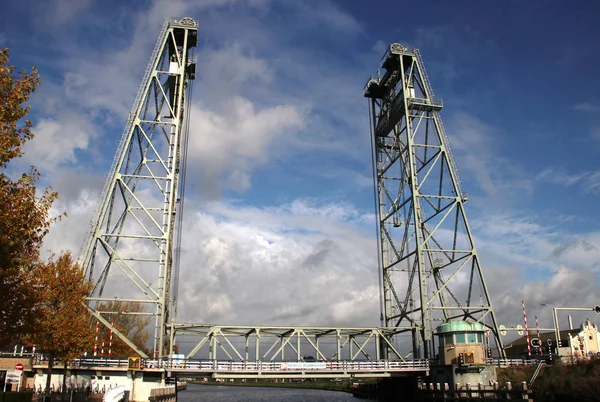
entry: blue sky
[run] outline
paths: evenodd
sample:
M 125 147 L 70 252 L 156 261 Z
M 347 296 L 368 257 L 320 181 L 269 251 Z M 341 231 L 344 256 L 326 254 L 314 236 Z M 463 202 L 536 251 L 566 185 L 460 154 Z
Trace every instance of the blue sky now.
M 522 297 L 549 323 L 551 314 L 537 306 L 542 302 L 564 306 L 597 304 L 600 237 L 597 207 L 600 194 L 600 99 L 596 68 L 600 59 L 597 18 L 599 6 L 592 2 L 483 2 L 469 1 L 417 3 L 402 2 L 235 0 L 117 2 L 88 0 L 6 1 L 0 20 L 0 46 L 11 48 L 11 61 L 19 67 L 38 66 L 43 82 L 32 100 L 36 139 L 29 145 L 22 166 L 33 162 L 44 174 L 44 182 L 60 192 L 55 212 L 68 211 L 70 218 L 56 226 L 46 242 L 49 249 L 77 248 L 111 162 L 123 125 L 164 17 L 189 15 L 200 21 L 199 74 L 194 86 L 184 250 L 182 317 L 194 321 L 334 323 L 378 324 L 378 300 L 367 106 L 361 90 L 390 42 L 420 47 L 436 95 L 444 99 L 444 120 L 469 199 L 467 211 L 501 323 L 517 325 Z M 191 308 L 191 304 L 208 306 L 201 313 Z

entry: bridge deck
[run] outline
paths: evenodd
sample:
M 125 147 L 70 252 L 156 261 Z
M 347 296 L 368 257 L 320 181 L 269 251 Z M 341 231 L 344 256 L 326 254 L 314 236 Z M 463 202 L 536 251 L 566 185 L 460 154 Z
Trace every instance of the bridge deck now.
M 211 376 L 217 378 L 296 378 L 300 377 L 313 378 L 375 377 L 387 377 L 413 375 L 428 375 L 430 364 L 428 360 L 396 361 L 360 361 L 272 362 L 244 362 L 209 360 L 153 360 L 149 359 L 144 361 L 139 371 L 148 372 L 169 372 L 183 376 L 193 377 L 198 376 Z M 128 361 L 124 359 L 111 359 L 92 358 L 88 359 L 79 359 L 73 362 L 72 367 L 81 370 L 124 372 L 128 370 Z M 36 364 L 34 368 L 45 368 L 44 364 Z
M 138 371 L 153 373 L 169 372 L 184 377 L 245 378 L 327 378 L 391 377 L 419 375 L 428 375 L 432 362 L 425 360 L 396 361 L 390 360 L 366 361 L 317 361 L 313 362 L 301 361 L 278 362 L 246 361 L 235 361 L 184 359 L 167 359 L 163 360 L 147 359 L 142 359 L 142 363 Z M 84 358 L 72 361 L 72 368 L 83 370 L 111 372 L 125 372 L 131 370 L 126 359 Z M 538 360 L 506 359 L 488 359 L 488 364 L 503 367 L 520 365 L 537 364 Z M 34 362 L 33 369 L 44 369 L 48 366 L 39 360 Z

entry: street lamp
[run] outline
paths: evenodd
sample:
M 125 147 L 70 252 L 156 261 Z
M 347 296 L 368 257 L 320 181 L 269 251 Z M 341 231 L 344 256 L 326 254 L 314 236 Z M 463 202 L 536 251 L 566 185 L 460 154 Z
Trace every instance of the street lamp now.
M 542 302 L 541 306 L 545 306 L 552 307 L 553 311 L 553 318 L 555 334 L 555 337 L 557 345 L 557 355 L 558 353 L 558 349 L 561 345 L 560 333 L 558 320 L 557 313 L 558 310 L 579 311 L 588 311 L 592 310 L 598 314 L 600 314 L 600 305 L 596 305 L 590 309 L 589 307 L 585 308 L 586 307 L 556 307 Z
M 545 306 L 552 307 L 553 313 L 553 324 L 555 335 L 555 340 L 557 347 L 556 352 L 558 355 L 558 350 L 561 346 L 560 339 L 560 333 L 558 320 L 557 315 L 557 308 L 551 305 L 542 302 L 541 306 Z

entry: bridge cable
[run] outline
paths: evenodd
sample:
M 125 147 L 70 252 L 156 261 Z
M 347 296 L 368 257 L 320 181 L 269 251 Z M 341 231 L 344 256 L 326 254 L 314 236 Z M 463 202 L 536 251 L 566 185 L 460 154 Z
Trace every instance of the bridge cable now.
M 193 80 L 188 80 L 186 82 L 189 86 L 188 96 L 186 100 L 185 118 L 183 130 L 183 136 L 182 141 L 180 163 L 181 163 L 180 170 L 180 189 L 179 204 L 176 229 L 175 250 L 174 256 L 175 260 L 173 268 L 173 279 L 172 286 L 173 290 L 171 302 L 172 306 L 172 311 L 171 320 L 175 319 L 177 315 L 177 307 L 179 287 L 179 281 L 181 254 L 182 228 L 183 222 L 185 196 L 187 165 L 187 154 L 189 141 L 189 137 L 191 102 L 193 94 Z M 190 53 L 191 59 L 195 56 L 193 48 Z
M 370 138 L 369 142 L 370 142 L 372 166 L 373 190 L 373 194 L 375 213 L 375 226 L 377 243 L 377 257 L 379 288 L 380 310 L 380 325 L 383 327 L 385 323 L 384 318 L 385 310 L 385 304 L 383 290 L 383 276 L 384 274 L 382 265 L 382 258 L 380 224 L 380 216 L 378 196 L 377 189 L 378 191 L 377 170 L 375 155 L 375 144 L 374 146 L 375 139 L 373 127 L 373 118 L 372 114 L 374 110 L 372 106 L 372 101 L 367 100 L 369 118 Z

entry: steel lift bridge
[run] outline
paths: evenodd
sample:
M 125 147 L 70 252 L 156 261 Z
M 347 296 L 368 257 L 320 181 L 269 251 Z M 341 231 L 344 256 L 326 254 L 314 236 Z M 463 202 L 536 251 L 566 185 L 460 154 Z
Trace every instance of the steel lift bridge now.
M 394 44 L 384 58 L 385 75 L 370 80 L 364 95 L 372 99 L 376 169 L 379 198 L 385 321 L 381 327 L 369 328 L 230 326 L 175 322 L 177 297 L 178 255 L 181 234 L 191 93 L 197 65 L 193 53 L 198 41 L 198 23 L 190 18 L 176 19 L 170 18 L 163 25 L 123 132 L 80 258 L 87 277 L 94 285 L 87 304 L 94 316 L 156 369 L 173 354 L 178 340 L 191 338 L 195 344 L 182 367 L 198 368 L 202 365 L 192 360 L 202 356 L 218 368 L 220 360 L 242 362 L 254 372 L 261 371 L 262 364 L 301 360 L 306 354 L 323 361 L 349 362 L 368 361 L 385 363 L 357 370 L 379 376 L 391 376 L 394 372 L 427 371 L 429 366 L 416 358 L 431 356 L 426 346 L 431 338 L 432 311 L 441 311 L 443 320 L 453 318 L 476 320 L 491 319 L 493 334 L 497 334 L 493 312 L 466 221 L 457 176 L 438 113 L 442 103 L 435 102 L 418 53 Z M 111 323 L 117 314 L 153 316 L 152 352 L 150 356 Z M 450 246 L 441 247 L 434 235 L 441 232 L 438 222 L 451 219 L 456 222 L 456 234 L 463 222 L 468 234 L 465 242 L 459 243 L 456 235 Z M 414 357 L 409 360 L 398 351 L 396 337 L 406 331 L 414 335 Z M 436 182 L 439 195 L 421 195 L 426 188 L 416 178 L 422 176 Z M 469 283 L 461 296 L 450 288 L 453 280 Z M 477 284 L 483 285 L 483 304 L 471 297 Z M 115 302 L 138 306 L 127 310 L 102 308 Z M 395 244 L 391 226 L 399 228 L 404 240 Z M 415 135 L 422 127 L 430 127 L 425 131 L 426 142 L 417 142 Z M 436 174 L 431 167 L 435 163 L 443 168 Z M 450 269 L 458 264 L 445 279 L 442 273 Z M 418 353 L 417 345 L 424 345 L 424 353 Z M 437 288 L 426 287 L 432 279 Z M 397 277 L 397 272 L 404 272 L 404 277 Z M 292 365 L 285 370 L 299 370 Z

